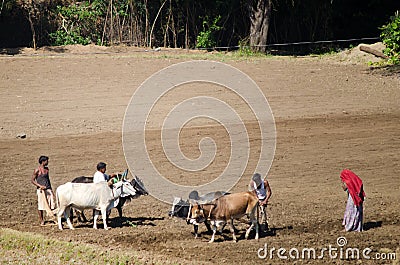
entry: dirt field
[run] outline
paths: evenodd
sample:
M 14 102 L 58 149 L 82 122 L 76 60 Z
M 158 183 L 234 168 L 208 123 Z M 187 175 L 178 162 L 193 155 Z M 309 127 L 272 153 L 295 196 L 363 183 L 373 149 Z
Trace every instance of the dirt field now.
M 320 264 L 321 260 L 280 260 L 275 253 L 273 259 L 258 259 L 257 252 L 261 247 L 291 249 L 337 247 L 336 241 L 339 236 L 346 236 L 348 247 L 363 249 L 368 247 L 372 249 L 371 255 L 380 252 L 397 252 L 399 263 L 400 217 L 400 74 L 386 76 L 380 71 L 372 71 L 364 64 L 332 58 L 266 58 L 234 60 L 229 57 L 216 57 L 248 74 L 260 87 L 268 100 L 276 120 L 277 138 L 275 157 L 268 178 L 273 191 L 268 212 L 272 233 L 263 235 L 259 241 L 244 239 L 245 220 L 235 223 L 239 230 L 240 240 L 234 244 L 228 230 L 211 245 L 206 242 L 211 238 L 203 226 L 199 227 L 203 236 L 194 240 L 191 227 L 182 220 L 168 217 L 170 206 L 149 196 L 140 198 L 125 206 L 123 221 L 116 218 L 117 211 L 113 210 L 111 221 L 112 229 L 108 231 L 91 229 L 91 224 L 78 225 L 76 230 L 59 231 L 55 225 L 40 227 L 38 222 L 35 189 L 29 180 L 41 154 L 49 155 L 53 189 L 77 176 L 94 174 L 96 162 L 103 161 L 108 164 L 108 172 L 120 172 L 127 168 L 122 147 L 121 130 L 125 109 L 135 89 L 149 76 L 167 66 L 187 60 L 196 55 L 167 51 L 157 53 L 126 49 L 118 50 L 93 50 L 87 49 L 73 52 L 42 51 L 0 57 L 0 165 L 3 181 L 3 190 L 0 194 L 0 226 L 22 231 L 31 231 L 62 240 L 86 243 L 139 252 L 139 261 L 155 263 L 261 264 L 295 262 Z M 343 233 L 341 223 L 347 197 L 341 188 L 339 174 L 343 168 L 350 168 L 362 178 L 367 196 L 364 207 L 366 232 L 358 233 Z M 229 144 L 227 137 L 217 125 L 200 128 L 187 128 L 182 135 L 181 142 L 187 145 L 186 151 L 189 157 L 197 155 L 198 129 L 211 136 L 221 146 Z M 252 172 L 249 167 L 232 192 L 244 191 Z M 325 256 L 324 263 L 351 264 L 360 261 L 333 259 Z M 215 171 L 222 170 L 224 159 L 211 168 Z M 154 137 L 146 140 L 157 144 L 159 132 L 154 132 Z M 362 263 L 377 263 L 390 264 L 394 261 L 362 261 Z M 258 130 L 253 120 L 247 124 L 248 128 Z M 15 138 L 19 133 L 26 133 L 26 139 Z M 162 161 L 162 155 L 155 153 L 151 156 Z M 178 176 L 172 181 L 182 181 Z

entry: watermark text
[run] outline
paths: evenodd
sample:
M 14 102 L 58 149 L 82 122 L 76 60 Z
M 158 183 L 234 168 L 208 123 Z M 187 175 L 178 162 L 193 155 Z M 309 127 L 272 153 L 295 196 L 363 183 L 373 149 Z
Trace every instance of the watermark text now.
M 373 252 L 373 249 L 369 248 L 360 249 L 356 247 L 347 247 L 347 239 L 344 237 L 338 237 L 335 245 L 330 244 L 325 247 L 318 248 L 310 247 L 299 248 L 295 247 L 289 249 L 281 247 L 277 248 L 268 246 L 266 242 L 263 247 L 259 248 L 257 252 L 258 258 L 263 259 L 277 259 L 286 260 L 290 259 L 294 260 L 299 259 L 305 260 L 306 259 L 334 259 L 357 260 L 362 259 L 371 260 L 396 260 L 397 257 L 395 252 Z

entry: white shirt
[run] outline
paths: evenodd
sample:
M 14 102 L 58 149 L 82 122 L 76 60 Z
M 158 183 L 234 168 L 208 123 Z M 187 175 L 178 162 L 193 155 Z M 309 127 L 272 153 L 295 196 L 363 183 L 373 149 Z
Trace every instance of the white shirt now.
M 95 173 L 93 177 L 93 183 L 98 183 L 104 181 L 108 181 L 109 177 L 108 175 L 99 171 L 95 172 Z
M 257 196 L 259 200 L 264 200 L 266 197 L 266 191 L 264 183 L 264 180 L 262 183 L 259 189 L 258 190 L 256 184 L 253 180 L 253 186 Z

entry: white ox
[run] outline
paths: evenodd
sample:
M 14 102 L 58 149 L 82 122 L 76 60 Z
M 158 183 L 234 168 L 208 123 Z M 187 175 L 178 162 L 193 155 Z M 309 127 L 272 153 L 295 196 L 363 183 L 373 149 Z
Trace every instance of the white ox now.
M 101 212 L 104 225 L 104 229 L 108 230 L 109 229 L 106 222 L 106 212 L 118 204 L 118 199 L 122 196 L 128 196 L 130 195 L 135 196 L 136 192 L 134 188 L 129 181 L 121 180 L 111 186 L 109 186 L 107 182 L 93 183 L 73 183 L 69 182 L 59 186 L 56 191 L 56 199 L 59 210 L 58 211 L 58 225 L 60 230 L 63 230 L 61 219 L 63 214 L 70 229 L 74 229 L 69 217 L 71 207 L 79 210 L 90 209 L 95 209 L 94 222 L 93 228 L 97 229 L 97 225 L 96 223 L 100 210 Z

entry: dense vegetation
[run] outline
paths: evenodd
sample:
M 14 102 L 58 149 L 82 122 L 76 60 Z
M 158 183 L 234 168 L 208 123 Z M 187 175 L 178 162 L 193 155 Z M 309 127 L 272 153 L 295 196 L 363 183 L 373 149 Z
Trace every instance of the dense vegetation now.
M 153 47 L 211 48 L 217 46 L 235 46 L 248 44 L 251 39 L 251 26 L 255 19 L 267 24 L 267 43 L 278 43 L 372 37 L 379 37 L 381 33 L 380 27 L 387 24 L 390 18 L 400 7 L 399 0 L 380 1 L 376 0 L 266 0 L 236 0 L 216 1 L 162 0 L 158 1 L 142 0 L 83 0 L 79 2 L 72 0 L 2 0 L 0 19 L 0 47 L 34 46 L 95 43 L 102 45 L 109 45 L 123 43 L 130 45 Z M 260 4 L 264 4 L 264 12 L 261 17 L 253 16 Z
M 386 46 L 386 48 L 384 52 L 389 58 L 389 62 L 393 64 L 400 64 L 400 14 L 398 10 L 395 15 L 391 17 L 389 23 L 385 25 L 381 28 L 382 30 L 381 37 L 383 41 Z

